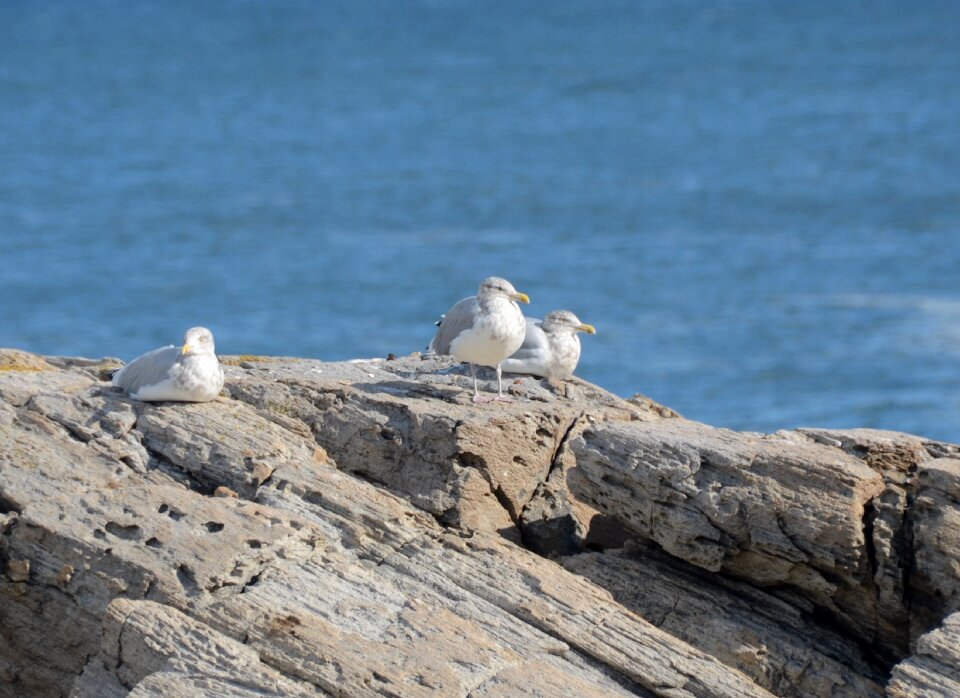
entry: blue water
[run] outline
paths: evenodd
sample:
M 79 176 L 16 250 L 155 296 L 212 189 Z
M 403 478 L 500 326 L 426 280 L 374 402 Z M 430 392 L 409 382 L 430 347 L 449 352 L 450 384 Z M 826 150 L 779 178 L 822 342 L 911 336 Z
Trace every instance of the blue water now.
M 179 339 L 188 326 L 205 323 L 215 331 L 219 352 L 296 355 L 333 359 L 406 353 L 428 344 L 434 319 L 491 273 L 507 277 L 533 298 L 531 315 L 568 307 L 599 330 L 585 341 L 579 375 L 623 395 L 643 392 L 700 421 L 754 431 L 806 425 L 888 427 L 960 442 L 960 2 L 647 1 L 641 2 L 170 2 L 0 1 L 0 344 L 51 354 L 124 357 Z

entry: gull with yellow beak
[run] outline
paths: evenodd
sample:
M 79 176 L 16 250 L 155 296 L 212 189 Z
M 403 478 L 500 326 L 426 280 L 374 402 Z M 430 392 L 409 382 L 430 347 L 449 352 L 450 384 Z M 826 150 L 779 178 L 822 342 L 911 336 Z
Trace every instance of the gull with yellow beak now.
M 542 321 L 526 317 L 526 332 L 524 341 L 520 349 L 502 363 L 502 370 L 509 373 L 531 374 L 557 380 L 569 378 L 573 373 L 578 363 L 581 352 L 581 345 L 577 332 L 597 333 L 592 325 L 582 323 L 576 315 L 566 310 L 556 310 L 547 314 Z
M 183 347 L 169 346 L 160 348 L 141 355 L 115 373 L 112 378 L 112 385 L 121 388 L 134 399 L 142 401 L 168 401 L 205 402 L 215 399 L 223 386 L 224 380 L 223 370 L 215 353 L 214 339 L 210 330 L 202 327 L 194 327 L 185 332 Z
M 509 400 L 502 394 L 501 362 L 520 348 L 525 337 L 525 321 L 517 302 L 530 303 L 527 294 L 517 292 L 511 283 L 499 277 L 490 277 L 483 281 L 476 296 L 462 299 L 449 310 L 439 324 L 439 328 L 428 349 L 435 354 L 452 355 L 461 361 L 469 363 L 474 383 L 473 402 L 488 402 L 494 400 Z M 498 380 L 498 393 L 496 398 L 484 398 L 479 395 L 477 382 L 476 365 L 495 367 Z

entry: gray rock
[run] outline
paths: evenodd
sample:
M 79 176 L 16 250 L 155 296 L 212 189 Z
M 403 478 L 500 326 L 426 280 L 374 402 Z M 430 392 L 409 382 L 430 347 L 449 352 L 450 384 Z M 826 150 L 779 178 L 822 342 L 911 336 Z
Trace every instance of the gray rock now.
M 883 672 L 858 645 L 829 628 L 819 626 L 802 610 L 780 598 L 744 583 L 707 574 L 698 568 L 670 558 L 652 547 L 631 546 L 629 551 L 577 555 L 564 560 L 565 567 L 610 590 L 617 601 L 663 630 L 739 669 L 775 695 L 802 698 L 817 696 L 879 696 L 883 694 Z
M 617 520 L 639 540 L 653 542 L 672 555 L 701 568 L 739 578 L 762 588 L 775 588 L 798 595 L 889 659 L 904 656 L 918 628 L 923 632 L 957 606 L 956 585 L 960 572 L 955 566 L 956 550 L 932 540 L 933 535 L 953 540 L 957 504 L 944 494 L 953 481 L 946 466 L 929 470 L 932 457 L 919 438 L 885 432 L 782 432 L 769 436 L 736 433 L 682 420 L 664 420 L 655 422 L 599 423 L 570 442 L 576 466 L 568 471 L 572 495 Z M 927 498 L 920 500 L 916 473 L 929 473 L 929 486 L 920 485 Z M 947 523 L 927 522 L 923 501 Z M 934 597 L 920 592 L 927 579 L 937 579 Z M 913 606 L 931 606 L 929 613 L 909 614 Z
M 626 402 L 578 379 L 560 384 L 526 378 L 508 384 L 513 403 L 474 406 L 467 370 L 447 359 L 340 362 L 225 356 L 228 396 L 209 403 L 148 405 L 129 401 L 105 383 L 109 362 L 17 355 L 0 375 L 0 694 L 24 696 L 520 695 L 661 696 L 877 695 L 890 659 L 906 656 L 905 632 L 891 631 L 895 617 L 918 629 L 937 624 L 956 602 L 955 477 L 952 445 L 922 444 L 911 466 L 876 455 L 887 436 L 789 432 L 768 437 L 715 430 L 685 420 L 641 396 Z M 600 552 L 632 538 L 663 548 Z M 922 606 L 911 595 L 921 592 L 937 599 Z M 872 438 L 874 457 L 859 451 Z
M 894 669 L 887 694 L 892 698 L 954 698 L 960 694 L 960 613 L 955 613 L 944 620 L 941 627 L 919 638 L 915 655 L 897 665 Z

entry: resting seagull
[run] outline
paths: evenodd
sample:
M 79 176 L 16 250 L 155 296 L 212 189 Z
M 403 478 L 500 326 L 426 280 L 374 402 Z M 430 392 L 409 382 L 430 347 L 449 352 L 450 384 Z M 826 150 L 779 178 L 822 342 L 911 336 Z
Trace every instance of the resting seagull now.
M 136 358 L 113 375 L 112 384 L 123 389 L 134 399 L 142 401 L 169 401 L 206 402 L 216 398 L 224 383 L 223 370 L 216 356 L 213 335 L 207 328 L 195 327 L 186 331 L 183 347 L 168 346 L 151 351 Z
M 489 277 L 481 284 L 476 296 L 465 298 L 454 305 L 441 320 L 438 331 L 431 342 L 429 350 L 437 354 L 452 355 L 461 361 L 469 363 L 474 382 L 473 402 L 488 402 L 494 400 L 508 400 L 502 392 L 501 362 L 522 346 L 525 333 L 525 321 L 517 302 L 529 303 L 529 296 L 517 291 L 510 282 L 498 277 Z M 478 391 L 476 365 L 496 367 L 498 382 L 498 394 L 496 398 L 482 398 Z
M 597 333 L 592 325 L 582 323 L 576 315 L 566 310 L 556 310 L 547 314 L 543 320 L 525 318 L 526 326 L 525 338 L 520 349 L 501 363 L 504 372 L 531 374 L 555 380 L 570 378 L 578 363 L 582 347 L 577 332 Z

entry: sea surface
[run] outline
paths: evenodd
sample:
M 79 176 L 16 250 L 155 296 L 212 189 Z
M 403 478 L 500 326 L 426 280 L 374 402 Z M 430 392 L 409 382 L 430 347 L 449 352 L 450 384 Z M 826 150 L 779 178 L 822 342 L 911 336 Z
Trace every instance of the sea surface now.
M 331 360 L 407 353 L 426 347 L 438 315 L 492 274 L 504 276 L 532 297 L 531 316 L 566 307 L 599 330 L 586 338 L 578 374 L 625 397 L 641 391 L 692 419 L 761 432 L 798 426 L 885 427 L 960 442 L 960 1 L 638 0 L 634 2 L 261 1 L 0 1 L 0 344 L 48 354 L 131 357 L 181 339 L 185 328 L 202 323 L 214 331 L 220 353 L 308 356 Z

